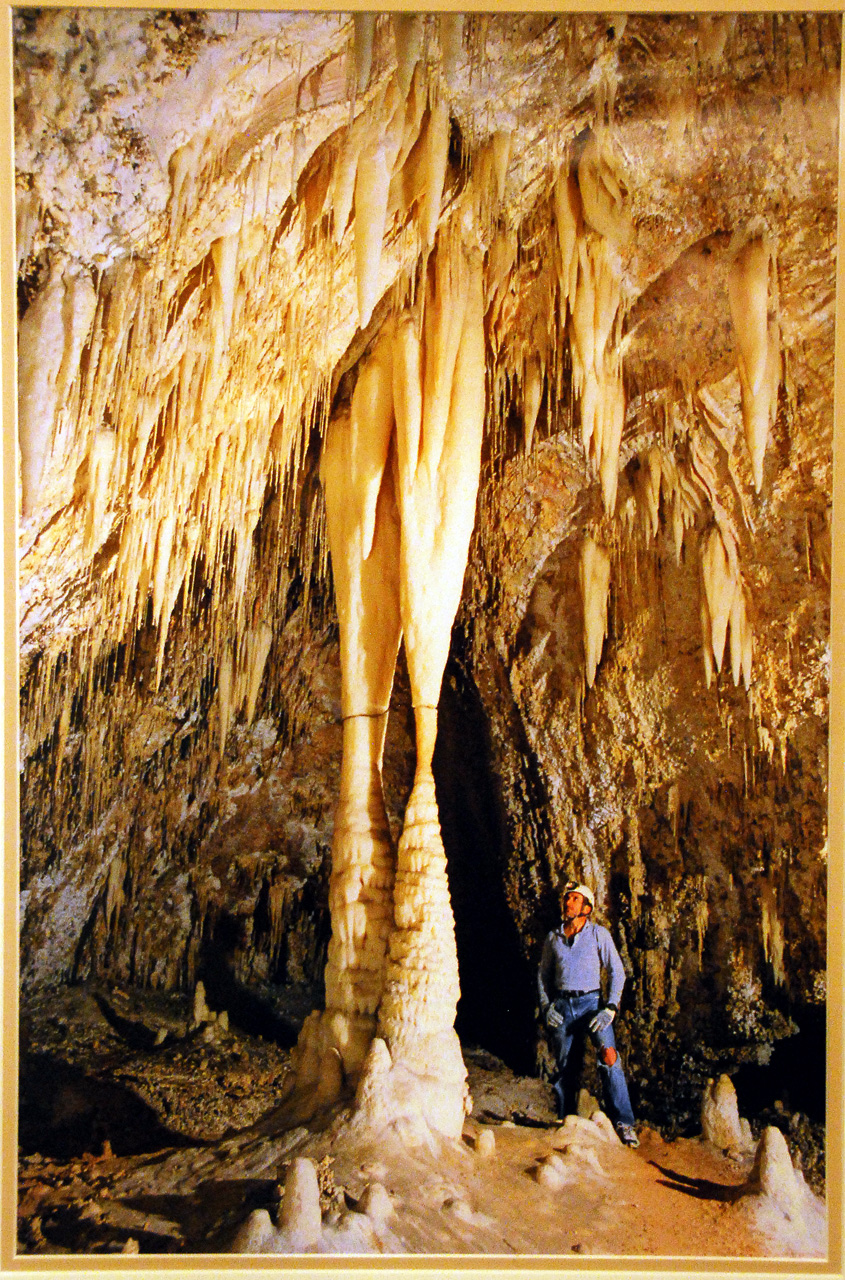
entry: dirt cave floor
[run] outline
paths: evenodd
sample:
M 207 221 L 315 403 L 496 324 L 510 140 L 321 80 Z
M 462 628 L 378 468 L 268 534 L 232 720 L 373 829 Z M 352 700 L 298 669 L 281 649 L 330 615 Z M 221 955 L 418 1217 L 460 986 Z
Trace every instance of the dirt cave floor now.
M 290 1052 L 274 1040 L 248 1034 L 182 997 L 90 987 L 76 986 L 21 1006 L 18 1239 L 19 1254 L 196 1254 L 231 1252 L 236 1234 L 252 1211 L 265 1208 L 277 1220 L 286 1172 L 295 1156 L 309 1156 L 317 1165 L 324 1224 L 319 1252 L 585 1256 L 824 1257 L 826 1248 L 824 1199 L 799 1175 L 803 1208 L 791 1218 L 753 1190 L 751 1152 L 730 1157 L 699 1137 L 664 1138 L 655 1128 L 640 1124 L 640 1149 L 625 1149 L 607 1127 L 587 1118 L 594 1103 L 584 1096 L 581 1116 L 562 1125 L 553 1113 L 549 1084 L 538 1078 L 518 1077 L 486 1051 L 464 1046 L 474 1106 L 460 1142 L 416 1145 L 352 1134 L 340 1107 L 307 1126 L 294 1124 L 277 1104 L 290 1070 Z M 390 1215 L 377 1232 L 354 1232 L 366 1186 L 377 1182 L 388 1191 Z

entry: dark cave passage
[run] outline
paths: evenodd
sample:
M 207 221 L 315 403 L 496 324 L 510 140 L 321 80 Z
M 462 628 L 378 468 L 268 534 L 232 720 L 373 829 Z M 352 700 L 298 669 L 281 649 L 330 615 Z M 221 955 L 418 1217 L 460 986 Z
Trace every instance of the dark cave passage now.
M 790 1011 L 791 1020 L 799 1027 L 795 1035 L 780 1040 L 774 1045 L 769 1063 L 765 1065 L 742 1065 L 733 1078 L 741 1113 L 755 1119 L 771 1112 L 800 1113 L 816 1124 L 824 1124 L 826 1116 L 827 1072 L 826 1049 L 826 1009 L 818 1007 L 807 1006 Z
M 433 764 L 455 924 L 461 992 L 455 1026 L 462 1043 L 480 1046 L 497 1056 L 518 1074 L 533 1074 L 536 1069 L 535 983 L 533 970 L 525 958 L 518 932 L 507 905 L 504 887 L 504 831 L 503 810 L 491 764 L 488 727 L 481 703 L 474 690 L 451 680 L 448 666 L 441 693 L 438 735 Z

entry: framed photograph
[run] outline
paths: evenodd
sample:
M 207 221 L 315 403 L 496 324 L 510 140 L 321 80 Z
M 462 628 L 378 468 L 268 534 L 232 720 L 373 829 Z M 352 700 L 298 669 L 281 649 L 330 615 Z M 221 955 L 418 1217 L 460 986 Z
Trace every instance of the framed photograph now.
M 325 1272 L 340 1270 L 840 1274 L 842 1201 L 843 492 L 840 246 L 842 14 L 832 11 L 377 10 L 266 6 L 188 8 L 6 5 L 0 56 L 7 106 L 2 181 L 5 803 L 2 1273 L 103 1270 Z

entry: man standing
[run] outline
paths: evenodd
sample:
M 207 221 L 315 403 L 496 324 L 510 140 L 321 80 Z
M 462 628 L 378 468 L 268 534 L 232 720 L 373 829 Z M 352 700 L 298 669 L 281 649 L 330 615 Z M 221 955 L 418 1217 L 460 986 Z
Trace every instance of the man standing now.
M 622 962 L 608 930 L 590 920 L 595 898 L 588 885 L 567 884 L 562 901 L 563 915 L 562 926 L 546 935 L 538 976 L 540 1006 L 560 1072 L 553 1085 L 560 1118 L 575 1110 L 574 1102 L 585 1040 L 588 1035 L 596 1049 L 606 1105 L 622 1142 L 631 1147 L 639 1146 L 625 1076 L 618 1057 L 612 1023 L 618 1009 L 625 980 Z M 601 973 L 609 973 L 608 1001 L 602 1006 Z

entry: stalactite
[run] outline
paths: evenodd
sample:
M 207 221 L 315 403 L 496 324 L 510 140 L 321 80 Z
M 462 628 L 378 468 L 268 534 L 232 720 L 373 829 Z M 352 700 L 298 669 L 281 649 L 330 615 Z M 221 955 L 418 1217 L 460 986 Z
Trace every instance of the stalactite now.
M 20 354 L 18 377 L 18 432 L 21 457 L 21 484 L 22 514 L 26 519 L 35 509 L 57 408 L 57 383 L 65 347 L 65 331 L 63 314 L 64 282 L 60 266 L 55 263 L 46 285 L 26 313 L 21 323 L 19 340 Z
M 585 658 L 585 676 L 588 688 L 592 687 L 607 632 L 607 605 L 610 577 L 610 558 L 606 550 L 600 546 L 590 537 L 586 537 L 582 545 L 579 567 L 579 580 L 583 609 L 583 638 Z
M 753 236 L 739 248 L 732 261 L 728 279 L 730 307 L 736 342 L 741 389 L 743 421 L 755 488 L 760 493 L 763 480 L 763 464 L 771 425 L 776 413 L 781 370 L 779 329 L 776 320 L 770 317 L 769 282 L 771 252 L 764 236 Z
M 424 148 L 424 158 L 420 180 L 421 192 L 419 223 L 420 240 L 424 249 L 431 248 L 440 215 L 443 190 L 447 167 L 449 139 L 449 112 L 445 100 L 440 96 L 432 107 L 427 124 Z
M 392 171 L 401 143 L 404 104 L 396 100 L 395 83 L 391 81 L 381 114 L 375 117 L 371 131 L 362 146 L 356 170 L 354 202 L 355 214 L 355 240 L 359 325 L 363 329 L 368 322 L 379 295 L 379 277 Z
M 465 22 L 465 15 L 461 13 L 449 12 L 441 12 L 439 16 L 439 33 L 441 53 L 441 64 L 444 75 L 448 83 L 452 84 L 462 53 Z
M 752 639 L 740 573 L 736 543 L 727 528 L 714 526 L 705 539 L 701 559 L 703 589 L 701 603 L 705 672 L 708 688 L 712 679 L 712 661 L 719 673 L 721 670 L 729 623 L 731 628 L 731 660 L 733 680 L 737 685 L 741 674 L 747 690 L 751 680 Z
M 403 14 L 393 14 L 393 25 L 397 62 L 397 81 L 403 98 L 407 96 L 415 68 L 422 52 L 423 16 L 409 13 Z
M 95 432 L 92 442 L 89 460 L 89 472 L 86 508 L 85 537 L 85 547 L 87 555 L 92 555 L 102 542 L 106 533 L 104 518 L 108 501 L 112 469 L 115 455 L 116 441 L 115 431 L 109 429 L 102 429 Z
M 364 93 L 368 86 L 371 74 L 374 38 L 377 14 L 373 13 L 355 12 L 353 16 L 354 28 L 354 49 L 356 76 L 356 87 L 359 94 Z
M 761 919 L 762 935 L 765 958 L 771 966 L 775 982 L 782 985 L 787 981 L 784 965 L 784 936 L 783 927 L 778 911 L 777 895 L 774 887 L 769 879 L 763 879 L 760 889 Z

